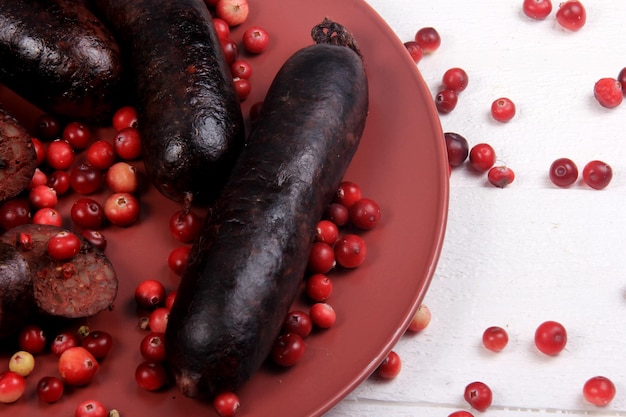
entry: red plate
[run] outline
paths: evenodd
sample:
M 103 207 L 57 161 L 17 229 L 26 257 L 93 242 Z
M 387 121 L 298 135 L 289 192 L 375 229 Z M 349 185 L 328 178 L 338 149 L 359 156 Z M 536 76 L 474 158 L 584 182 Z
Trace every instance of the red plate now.
M 363 235 L 368 245 L 368 258 L 362 266 L 336 279 L 331 302 L 339 316 L 333 328 L 312 334 L 307 340 L 307 351 L 303 360 L 296 367 L 280 372 L 264 367 L 239 393 L 242 405 L 238 416 L 304 417 L 322 415 L 372 373 L 400 337 L 427 290 L 438 260 L 445 229 L 448 200 L 448 168 L 441 126 L 431 95 L 400 40 L 378 15 L 362 0 L 328 0 L 306 1 L 267 0 L 252 3 L 249 21 L 233 32 L 232 37 L 239 42 L 247 25 L 255 23 L 267 29 L 272 37 L 269 49 L 261 55 L 247 57 L 253 66 L 252 93 L 243 105 L 246 116 L 251 104 L 261 100 L 270 81 L 282 63 L 296 50 L 311 43 L 310 29 L 327 17 L 345 25 L 355 34 L 365 58 L 370 86 L 370 112 L 362 143 L 345 178 L 361 185 L 364 195 L 375 199 L 380 203 L 383 215 L 379 226 Z M 101 314 L 88 322 L 90 328 L 110 331 L 115 339 L 113 350 L 103 362 L 95 381 L 88 387 L 69 390 L 60 402 L 50 405 L 38 402 L 35 392 L 36 381 L 44 375 L 57 375 L 52 355 L 37 357 L 37 371 L 29 376 L 26 395 L 13 405 L 0 405 L 0 413 L 15 417 L 41 415 L 72 416 L 77 403 L 87 399 L 100 399 L 107 407 L 118 409 L 122 416 L 216 416 L 211 405 L 183 397 L 174 388 L 158 393 L 142 391 L 134 382 L 134 369 L 140 362 L 139 343 L 145 332 L 137 328 L 137 314 L 132 296 L 135 287 L 142 279 L 157 278 L 172 290 L 177 282 L 167 267 L 167 255 L 178 243 L 169 234 L 168 219 L 179 207 L 150 188 L 140 196 L 143 209 L 139 224 L 125 229 L 109 227 L 103 231 L 109 243 L 106 252 L 119 274 L 120 290 L 115 309 Z M 0 100 L 27 124 L 33 122 L 38 112 L 19 103 L 12 94 L 0 86 Z M 66 197 L 60 207 L 67 213 L 73 197 Z M 97 131 L 99 137 L 111 138 L 111 129 Z M 306 303 L 298 303 L 297 308 L 307 308 Z

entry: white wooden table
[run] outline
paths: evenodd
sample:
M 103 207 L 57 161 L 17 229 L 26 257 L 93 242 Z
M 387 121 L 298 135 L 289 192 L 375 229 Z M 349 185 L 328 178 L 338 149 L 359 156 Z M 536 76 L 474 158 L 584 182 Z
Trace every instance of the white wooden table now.
M 401 374 L 391 382 L 367 380 L 328 413 L 328 417 L 361 416 L 446 416 L 455 410 L 471 410 L 463 399 L 464 386 L 477 379 L 488 384 L 494 392 L 493 406 L 484 413 L 473 411 L 474 415 L 509 417 L 544 415 L 626 415 L 626 241 L 626 102 L 612 110 L 601 108 L 593 97 L 593 84 L 602 77 L 615 77 L 626 64 L 626 1 L 584 0 L 588 16 L 586 26 L 578 32 L 567 32 L 556 25 L 555 14 L 560 0 L 555 0 L 553 13 L 544 21 L 532 21 L 522 13 L 522 0 L 427 1 L 413 0 L 368 0 L 404 42 L 412 39 L 419 27 L 434 26 L 443 38 L 439 50 L 423 58 L 418 67 L 434 95 L 446 69 L 458 66 L 468 71 L 470 81 L 453 112 L 440 118 L 444 130 L 463 134 L 471 145 L 486 141 L 496 149 L 499 161 L 515 170 L 516 181 L 503 190 L 486 183 L 486 178 L 460 166 L 451 175 L 449 219 L 445 241 L 436 274 L 424 302 L 432 310 L 432 323 L 423 333 L 402 337 L 395 349 L 404 360 Z M 602 159 L 613 167 L 614 177 L 607 189 L 596 191 L 579 183 L 562 190 L 549 183 L 548 166 L 559 157 L 571 157 L 581 169 L 589 160 Z M 539 353 L 533 345 L 534 329 L 545 320 L 559 320 L 568 329 L 569 341 L 565 351 L 553 358 Z M 594 375 L 605 375 L 614 381 L 618 394 L 609 406 L 601 409 L 585 402 L 582 395 L 583 382 Z M 491 325 L 503 326 L 509 333 L 509 345 L 499 354 L 488 352 L 481 344 L 482 331 Z M 505 95 L 517 103 L 518 113 L 512 121 L 504 125 L 489 119 L 490 102 Z

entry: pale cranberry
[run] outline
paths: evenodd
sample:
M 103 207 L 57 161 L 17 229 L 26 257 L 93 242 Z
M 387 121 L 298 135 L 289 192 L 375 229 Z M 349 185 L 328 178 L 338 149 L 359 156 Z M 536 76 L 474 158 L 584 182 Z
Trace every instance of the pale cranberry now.
M 106 172 L 105 177 L 106 184 L 111 191 L 115 193 L 133 193 L 137 191 L 139 181 L 137 172 L 134 166 L 126 162 L 117 162 L 110 167 Z

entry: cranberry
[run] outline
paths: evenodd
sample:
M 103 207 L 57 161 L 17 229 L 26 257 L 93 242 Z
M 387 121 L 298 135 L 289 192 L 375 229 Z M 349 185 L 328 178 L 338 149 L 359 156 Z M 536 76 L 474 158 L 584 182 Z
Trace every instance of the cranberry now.
M 221 38 L 228 39 L 230 35 L 230 27 L 226 21 L 220 18 L 214 17 L 212 20 L 217 33 L 219 38 Z M 214 4 L 218 1 L 214 0 Z M 209 0 L 205 0 L 206 3 Z
M 47 244 L 47 252 L 50 257 L 56 260 L 62 261 L 63 260 L 68 260 L 77 255 L 80 250 L 82 241 L 77 235 L 68 231 L 64 230 L 57 233 L 52 237 L 49 240 Z
M 37 395 L 40 400 L 46 403 L 53 403 L 58 401 L 62 397 L 64 390 L 64 385 L 62 380 L 54 376 L 43 376 L 38 382 L 36 388 Z
M 503 188 L 514 181 L 515 177 L 514 171 L 510 168 L 506 166 L 496 166 L 488 169 L 488 181 L 493 185 L 500 188 Z
M 442 82 L 445 87 L 458 93 L 462 91 L 467 87 L 469 80 L 468 74 L 461 68 L 455 67 L 447 70 L 444 74 L 442 78 Z
M 556 355 L 564 349 L 567 343 L 567 332 L 563 325 L 555 321 L 546 321 L 538 326 L 535 332 L 534 341 L 538 350 L 547 355 Z
M 63 223 L 63 218 L 59 211 L 53 208 L 49 207 L 46 207 L 39 209 L 33 214 L 32 219 L 32 224 L 47 225 L 52 225 L 56 226 L 61 227 Z
M 309 272 L 314 273 L 320 273 L 325 274 L 331 270 L 335 265 L 335 254 L 333 248 L 328 243 L 322 242 L 314 242 L 309 256 L 308 265 Z
M 341 204 L 337 203 L 331 203 L 325 210 L 323 214 L 323 218 L 331 221 L 339 227 L 346 225 L 349 221 L 349 212 L 348 208 Z
M 126 162 L 121 161 L 113 164 L 106 170 L 105 177 L 105 181 L 110 191 L 114 193 L 134 193 L 138 190 L 139 182 L 138 175 L 135 167 Z
M 619 73 L 617 78 L 617 82 L 618 80 L 620 82 L 623 94 L 626 95 L 626 67 L 624 67 Z
M 485 411 L 491 406 L 492 402 L 492 392 L 490 388 L 485 383 L 478 381 L 471 383 L 467 385 L 465 389 L 464 396 L 465 400 L 475 409 L 479 411 Z
M 138 220 L 140 212 L 139 200 L 133 194 L 127 193 L 112 193 L 105 201 L 103 206 L 106 219 L 115 226 L 126 227 L 130 226 Z
M 70 175 L 70 184 L 72 189 L 78 194 L 87 195 L 96 192 L 100 188 L 104 181 L 104 173 L 87 163 L 81 163 L 73 168 Z
M 508 334 L 504 328 L 497 326 L 491 326 L 486 329 L 483 333 L 482 337 L 482 341 L 485 348 L 491 351 L 495 352 L 499 352 L 505 348 L 508 343 Z
M 570 158 L 559 158 L 552 163 L 549 170 L 549 177 L 553 184 L 559 187 L 567 187 L 575 183 L 578 177 L 578 169 L 575 163 Z
M 559 5 L 556 15 L 556 19 L 559 24 L 566 29 L 573 31 L 577 31 L 585 25 L 586 21 L 586 11 L 582 3 L 577 0 L 567 0 Z
M 5 403 L 7 404 L 16 402 L 24 393 L 26 389 L 26 381 L 24 377 L 15 372 L 9 370 L 0 373 L 0 403 Z
M 101 251 L 105 251 L 107 244 L 107 240 L 103 234 L 96 230 L 84 230 L 80 235 L 85 238 L 91 245 Z
M 404 45 L 409 54 L 413 60 L 416 64 L 420 62 L 423 57 L 424 53 L 423 49 L 422 48 L 417 42 L 413 41 L 409 41 L 404 43 Z
M 81 346 L 88 350 L 95 358 L 99 360 L 104 358 L 107 356 L 113 345 L 113 340 L 112 335 L 105 331 L 98 330 L 92 331 L 86 336 L 82 339 Z
M 99 369 L 99 364 L 93 355 L 87 350 L 80 346 L 69 348 L 62 353 L 58 360 L 58 370 L 61 377 L 65 382 L 71 385 L 81 386 L 89 384 L 93 379 Z
M 78 336 L 75 332 L 69 331 L 63 331 L 58 334 L 55 337 L 51 342 L 50 349 L 55 356 L 60 356 L 64 351 L 71 347 L 75 347 L 80 345 L 80 342 Z
M 37 325 L 27 325 L 19 332 L 18 337 L 18 341 L 20 349 L 28 352 L 32 354 L 36 354 L 40 353 L 44 351 L 46 347 L 46 342 L 47 338 L 45 333 L 41 327 Z
M 92 138 L 92 134 L 89 128 L 85 125 L 79 122 L 69 122 L 64 128 L 62 134 L 62 138 L 68 142 L 75 150 L 81 150 L 87 148 Z
M 524 0 L 523 5 L 523 12 L 529 17 L 533 19 L 540 20 L 544 19 L 551 13 L 552 9 L 552 5 L 551 0 Z
M 335 262 L 345 268 L 355 268 L 361 265 L 365 260 L 367 253 L 367 247 L 363 238 L 356 234 L 348 233 L 338 240 L 334 247 Z
M 306 288 L 305 290 L 308 297 L 312 300 L 318 302 L 326 301 L 330 296 L 332 292 L 333 287 L 333 283 L 327 275 L 323 274 L 311 274 L 306 281 Z
M 236 61 L 239 55 L 239 51 L 237 43 L 232 40 L 228 38 L 220 38 L 221 47 L 228 65 L 232 65 L 232 63 Z
M 87 162 L 94 167 L 100 170 L 105 170 L 112 166 L 116 158 L 115 149 L 112 143 L 102 140 L 97 140 L 90 145 L 86 152 L 87 158 Z
M 121 159 L 128 160 L 133 160 L 141 156 L 141 137 L 138 129 L 134 127 L 126 127 L 119 131 L 118 132 L 113 141 L 115 152 Z
M 614 108 L 621 104 L 623 100 L 623 95 L 622 84 L 617 79 L 611 78 L 602 78 L 594 84 L 594 96 L 600 105 L 606 108 Z
M 57 138 L 59 134 L 61 129 L 59 120 L 55 116 L 45 113 L 43 113 L 37 118 L 36 123 L 36 130 L 35 130 L 37 137 L 38 137 L 44 140 L 51 140 Z
M 151 332 L 145 336 L 140 343 L 140 353 L 145 360 L 151 362 L 163 362 L 165 359 L 164 333 L 160 332 Z
M 497 99 L 492 102 L 491 109 L 491 114 L 494 119 L 500 122 L 508 122 L 515 116 L 516 112 L 516 107 L 512 100 L 506 97 L 502 97 Z
M 82 402 L 76 407 L 74 417 L 107 417 L 109 413 L 105 406 L 99 401 L 93 400 L 87 400 Z
M 30 205 L 28 200 L 24 198 L 14 198 L 3 203 L 0 207 L 0 225 L 5 231 L 20 225 L 31 223 L 31 218 Z
M 74 150 L 70 144 L 66 141 L 61 139 L 57 139 L 48 144 L 46 155 L 46 161 L 53 169 L 60 170 L 67 170 L 72 164 L 75 157 Z
M 582 173 L 582 177 L 585 184 L 594 189 L 599 190 L 603 189 L 608 186 L 612 178 L 612 170 L 611 166 L 602 161 L 594 160 L 587 163 L 584 167 Z
M 135 380 L 138 386 L 149 391 L 155 391 L 164 387 L 167 381 L 167 373 L 165 368 L 162 364 L 153 362 L 144 361 L 138 365 L 135 371 Z
M 180 276 L 182 275 L 185 269 L 187 262 L 190 250 L 190 246 L 180 246 L 173 249 L 168 256 L 168 265 L 170 269 L 175 275 Z
M 305 352 L 306 348 L 303 338 L 298 333 L 288 333 L 278 336 L 272 348 L 270 355 L 274 363 L 284 367 L 289 367 L 294 365 L 301 360 Z
M 97 201 L 91 198 L 85 198 L 80 198 L 73 203 L 70 211 L 70 215 L 72 220 L 76 226 L 82 229 L 99 229 L 102 225 L 104 218 L 104 210 L 101 204 Z
M 283 324 L 282 329 L 284 333 L 294 333 L 299 335 L 303 338 L 306 338 L 311 333 L 313 325 L 312 319 L 306 312 L 298 310 L 293 310 L 288 313 Z
M 616 393 L 616 387 L 610 379 L 603 376 L 595 376 L 586 381 L 583 387 L 583 395 L 586 400 L 592 404 L 598 406 L 606 406 L 612 401 Z
M 71 181 L 69 172 L 64 171 L 56 170 L 49 175 L 46 185 L 55 190 L 57 195 L 62 195 L 68 192 L 71 186 Z
M 342 181 L 339 185 L 336 192 L 332 202 L 338 203 L 348 208 L 349 208 L 357 201 L 362 197 L 362 191 L 360 186 L 354 182 L 348 181 Z
M 240 406 L 240 401 L 238 397 L 235 393 L 228 391 L 217 394 L 213 400 L 213 406 L 217 414 L 221 417 L 234 417 L 237 413 Z
M 177 294 L 177 290 L 175 289 L 166 294 L 165 303 L 164 302 L 165 306 L 170 311 L 176 299 Z
M 421 304 L 416 311 L 413 316 L 408 326 L 407 330 L 411 332 L 419 332 L 427 328 L 430 323 L 432 316 L 430 309 L 425 305 Z
M 470 165 L 476 170 L 485 172 L 489 170 L 494 164 L 496 158 L 495 151 L 492 146 L 486 143 L 480 143 L 473 146 L 470 151 L 469 156 Z
M 216 16 L 224 20 L 231 27 L 237 26 L 243 23 L 247 20 L 249 13 L 249 5 L 247 0 L 218 0 L 215 5 L 215 10 Z
M 365 230 L 371 229 L 379 223 L 381 216 L 381 211 L 379 205 L 375 200 L 368 198 L 361 198 L 352 205 L 349 210 L 350 221 L 352 225 L 360 229 Z
M 437 93 L 435 97 L 435 104 L 438 111 L 442 114 L 446 114 L 452 112 L 456 106 L 458 101 L 458 96 L 456 92 L 451 89 L 445 88 Z
M 162 283 L 156 280 L 148 279 L 138 284 L 135 290 L 134 297 L 137 304 L 142 308 L 152 310 L 163 305 L 166 294 L 166 290 Z
M 33 240 L 31 234 L 24 232 L 20 232 L 16 238 L 16 243 L 18 248 L 22 250 L 28 251 L 32 250 L 34 245 Z
M 150 313 L 148 319 L 148 326 L 151 331 L 165 333 L 167 325 L 169 318 L 169 309 L 165 307 L 158 307 L 151 312 Z
M 263 28 L 259 26 L 249 26 L 244 32 L 242 36 L 242 44 L 245 50 L 250 53 L 257 54 L 261 53 L 265 51 L 269 45 L 270 37 L 267 31 Z
M 116 131 L 120 131 L 128 127 L 138 128 L 138 117 L 136 109 L 132 106 L 123 106 L 118 109 L 114 114 L 112 120 L 112 124 Z
M 31 140 L 32 141 L 36 156 L 36 165 L 38 166 L 42 164 L 46 159 L 47 150 L 45 145 L 38 139 L 33 137 Z
M 339 236 L 339 230 L 336 224 L 329 220 L 320 220 L 316 228 L 315 237 L 315 241 L 323 242 L 328 244 L 332 246 L 335 244 Z
M 422 48 L 425 53 L 431 53 L 437 50 L 440 46 L 441 42 L 441 38 L 439 34 L 435 28 L 431 27 L 425 27 L 418 30 L 415 35 L 415 40 Z
M 23 351 L 16 352 L 10 357 L 8 366 L 10 371 L 15 372 L 24 377 L 30 375 L 34 369 L 35 365 L 35 361 L 34 357 L 30 352 Z
M 173 237 L 184 243 L 190 243 L 194 241 L 200 230 L 202 223 L 202 218 L 193 211 L 188 209 L 183 209 L 175 212 L 170 218 L 169 225 L 169 229 Z
M 311 305 L 309 312 L 309 316 L 316 327 L 320 328 L 325 329 L 329 328 L 333 326 L 336 320 L 336 313 L 333 307 L 329 304 L 325 302 L 319 302 Z
M 36 168 L 34 173 L 28 186 L 29 190 L 38 185 L 46 185 L 48 181 L 47 180 L 47 175 L 42 171 L 38 168 Z
M 232 63 L 230 67 L 233 78 L 250 79 L 253 71 L 252 67 L 248 61 L 241 59 L 237 59 Z
M 58 198 L 55 190 L 47 185 L 37 185 L 30 190 L 29 195 L 29 201 L 32 207 L 37 209 L 42 208 L 48 208 L 55 207 L 58 202 Z
M 446 144 L 447 154 L 448 158 L 448 162 L 450 166 L 455 167 L 460 166 L 467 158 L 469 154 L 469 146 L 468 142 L 465 137 L 457 133 L 449 132 L 444 133 L 444 137 Z
M 233 81 L 236 93 L 240 101 L 244 101 L 248 97 L 251 92 L 252 87 L 250 81 L 244 78 L 234 77 Z
M 377 368 L 375 372 L 377 376 L 383 379 L 389 380 L 394 378 L 400 373 L 401 369 L 402 362 L 400 356 L 394 351 L 390 351 L 389 353 L 383 361 Z

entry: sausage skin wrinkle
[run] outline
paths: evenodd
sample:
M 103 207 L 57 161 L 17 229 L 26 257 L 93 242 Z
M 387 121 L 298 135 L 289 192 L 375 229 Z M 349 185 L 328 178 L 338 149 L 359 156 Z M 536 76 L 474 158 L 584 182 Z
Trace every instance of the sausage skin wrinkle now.
M 214 199 L 223 185 L 245 140 L 244 122 L 239 100 L 209 11 L 202 0 L 92 0 L 93 8 L 108 22 L 122 48 L 124 62 L 131 73 L 136 94 L 139 128 L 142 137 L 143 159 L 147 173 L 155 187 L 165 196 L 175 201 L 206 201 Z
M 223 390 L 234 390 L 243 384 L 260 368 L 267 357 L 303 280 L 316 226 L 339 184 L 357 148 L 364 129 L 368 110 L 368 87 L 364 65 L 360 56 L 348 47 L 318 42 L 299 50 L 284 63 L 270 86 L 261 111 L 227 184 L 204 222 L 201 234 L 193 246 L 169 318 L 165 343 L 168 361 L 178 387 L 186 396 L 211 397 Z
M 118 104 L 122 73 L 120 50 L 111 33 L 80 0 L 0 0 L 0 82 L 43 110 L 62 118 L 100 124 L 110 123 L 111 117 Z

